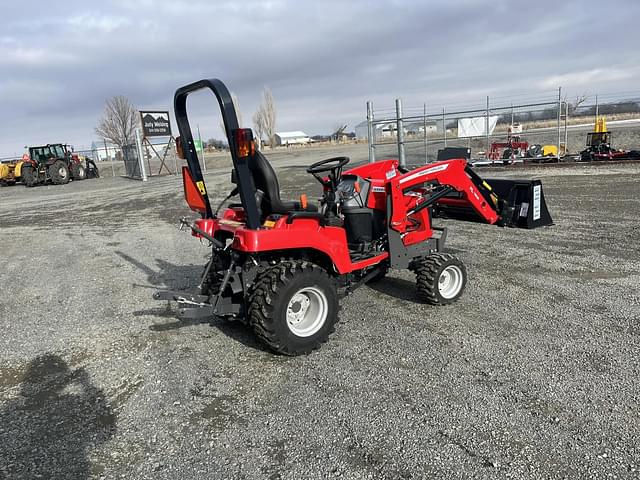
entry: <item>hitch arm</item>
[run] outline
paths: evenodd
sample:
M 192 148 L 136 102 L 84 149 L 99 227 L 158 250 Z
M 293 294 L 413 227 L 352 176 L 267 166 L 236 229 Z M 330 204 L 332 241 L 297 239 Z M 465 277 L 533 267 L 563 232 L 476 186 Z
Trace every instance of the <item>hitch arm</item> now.
M 181 226 L 187 226 L 193 231 L 197 233 L 201 236 L 207 240 L 212 243 L 212 244 L 216 249 L 220 250 L 224 249 L 225 245 L 221 242 L 198 227 L 183 218 L 180 220 Z

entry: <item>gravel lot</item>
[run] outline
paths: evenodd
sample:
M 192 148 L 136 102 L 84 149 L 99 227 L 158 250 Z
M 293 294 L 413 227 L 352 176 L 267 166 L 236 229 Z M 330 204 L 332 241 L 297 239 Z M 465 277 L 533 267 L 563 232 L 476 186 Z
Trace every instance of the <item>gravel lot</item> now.
M 344 300 L 337 331 L 323 348 L 308 357 L 286 358 L 264 351 L 245 327 L 215 319 L 211 324 L 178 324 L 170 307 L 150 297 L 157 287 L 183 288 L 196 284 L 208 249 L 175 227 L 178 217 L 190 214 L 182 198 L 180 177 L 153 178 L 146 184 L 116 177 L 27 190 L 20 186 L 0 188 L 0 239 L 3 249 L 0 281 L 0 478 L 152 478 L 156 479 L 277 478 L 638 478 L 640 469 L 639 369 L 640 325 L 640 230 L 636 221 L 640 207 L 640 166 L 627 165 L 500 170 L 483 175 L 542 176 L 547 202 L 557 225 L 532 231 L 450 222 L 449 249 L 465 261 L 469 272 L 468 290 L 458 304 L 437 308 L 422 304 L 415 294 L 412 274 L 396 271 L 373 288 L 363 287 Z M 275 162 L 286 195 L 320 191 L 300 167 L 339 151 L 279 152 Z M 222 198 L 229 189 L 227 173 L 208 173 L 208 188 Z M 354 161 L 366 158 L 366 144 L 347 148 Z

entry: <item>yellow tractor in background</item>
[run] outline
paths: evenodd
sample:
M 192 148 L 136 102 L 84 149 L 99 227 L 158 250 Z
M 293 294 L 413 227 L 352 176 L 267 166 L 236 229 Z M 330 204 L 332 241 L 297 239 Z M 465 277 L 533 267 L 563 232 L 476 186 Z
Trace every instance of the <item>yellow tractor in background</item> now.
M 13 185 L 21 180 L 21 175 L 22 167 L 25 162 L 25 156 L 28 161 L 28 156 L 26 153 L 21 160 L 14 160 L 4 163 L 0 163 L 0 185 Z

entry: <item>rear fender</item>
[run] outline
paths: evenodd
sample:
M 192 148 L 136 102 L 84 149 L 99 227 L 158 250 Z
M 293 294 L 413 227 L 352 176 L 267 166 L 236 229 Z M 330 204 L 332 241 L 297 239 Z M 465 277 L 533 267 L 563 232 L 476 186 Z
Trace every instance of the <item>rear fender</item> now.
M 315 251 L 327 257 L 338 273 L 342 274 L 350 272 L 354 268 L 350 260 L 345 229 L 338 227 L 321 227 L 317 219 L 301 218 L 290 224 L 286 224 L 286 217 L 281 217 L 272 228 L 257 230 L 240 227 L 235 230 L 232 248 L 241 252 L 257 254 L 286 251 L 295 251 L 296 255 L 300 251 Z

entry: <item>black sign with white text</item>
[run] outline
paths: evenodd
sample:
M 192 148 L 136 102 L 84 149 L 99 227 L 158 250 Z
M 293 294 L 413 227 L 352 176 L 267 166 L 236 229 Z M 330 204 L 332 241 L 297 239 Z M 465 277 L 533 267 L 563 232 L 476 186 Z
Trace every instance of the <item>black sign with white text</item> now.
M 171 130 L 169 116 L 169 112 L 140 112 L 142 120 L 143 137 L 154 137 L 171 136 Z

